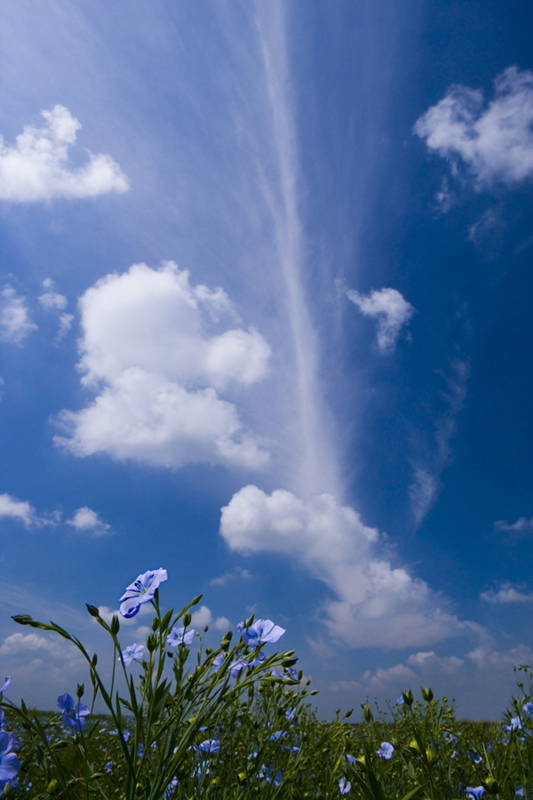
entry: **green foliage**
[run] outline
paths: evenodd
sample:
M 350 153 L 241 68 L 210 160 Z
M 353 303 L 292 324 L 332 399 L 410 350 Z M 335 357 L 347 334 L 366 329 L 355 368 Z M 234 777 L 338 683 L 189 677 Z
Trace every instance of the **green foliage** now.
M 510 799 L 533 794 L 533 722 L 531 715 L 532 669 L 520 666 L 519 694 L 513 701 L 506 724 L 458 722 L 446 698 L 435 698 L 432 689 L 423 688 L 418 702 L 410 690 L 386 713 L 368 702 L 363 704 L 363 722 L 353 725 L 338 711 L 333 722 L 319 722 L 309 702 L 309 680 L 305 686 L 293 677 L 294 652 L 273 654 L 254 667 L 257 651 L 246 647 L 242 638 L 231 648 L 231 634 L 225 634 L 218 649 L 203 648 L 201 636 L 196 654 L 181 643 L 169 659 L 167 637 L 178 619 L 187 627 L 195 600 L 176 615 L 171 610 L 161 617 L 157 593 L 153 601 L 155 614 L 146 645 L 148 653 L 137 682 L 126 666 L 117 637 L 121 625 L 115 616 L 109 626 L 92 605 L 87 610 L 109 634 L 113 647 L 113 662 L 123 674 L 126 689 L 118 691 L 114 668 L 110 689 L 106 689 L 97 668 L 98 657 L 89 655 L 78 639 L 53 623 L 40 623 L 23 614 L 16 622 L 56 634 L 72 642 L 87 660 L 92 688 L 92 706 L 99 696 L 108 710 L 106 716 L 89 715 L 86 729 L 64 728 L 59 715 L 30 711 L 22 701 L 20 708 L 0 694 L 0 707 L 6 712 L 7 724 L 20 741 L 19 794 L 35 800 L 74 800 L 94 798 L 109 800 L 148 800 L 205 798 L 211 800 L 338 798 L 345 796 L 362 800 L 443 800 L 467 796 L 468 787 L 482 788 L 485 796 Z M 244 660 L 245 666 L 231 677 L 232 665 Z M 15 796 L 13 787 L 6 783 L 2 797 Z M 85 691 L 82 683 L 76 692 L 79 703 Z

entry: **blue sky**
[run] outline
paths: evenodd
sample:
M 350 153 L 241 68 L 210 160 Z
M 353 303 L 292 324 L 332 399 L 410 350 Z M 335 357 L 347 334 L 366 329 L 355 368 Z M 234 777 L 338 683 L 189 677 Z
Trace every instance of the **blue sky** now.
M 533 663 L 529 555 L 533 532 L 530 396 L 533 133 L 533 75 L 528 4 L 487 2 L 253 2 L 94 2 L 88 8 L 67 0 L 7 0 L 0 14 L 0 190 L 1 564 L 0 669 L 13 676 L 13 695 L 47 708 L 83 674 L 75 656 L 48 638 L 13 625 L 10 614 L 28 613 L 64 624 L 99 650 L 105 646 L 82 604 L 89 602 L 111 615 L 125 587 L 142 571 L 164 567 L 169 574 L 162 601 L 179 607 L 204 591 L 195 626 L 209 624 L 212 640 L 252 611 L 287 628 L 283 644 L 298 651 L 303 672 L 312 677 L 321 714 L 358 705 L 368 693 L 391 701 L 407 686 L 429 685 L 455 699 L 461 716 L 498 718 L 513 690 L 513 664 Z M 138 616 L 124 627 L 124 646 L 145 636 L 147 617 Z

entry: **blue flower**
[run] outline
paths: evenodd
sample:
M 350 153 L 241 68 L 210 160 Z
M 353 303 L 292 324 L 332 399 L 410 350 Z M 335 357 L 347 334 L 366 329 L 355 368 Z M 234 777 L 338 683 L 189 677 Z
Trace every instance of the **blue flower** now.
M 20 765 L 16 755 L 13 751 L 17 744 L 13 733 L 4 731 L 0 733 L 0 781 L 4 782 L 11 781 L 15 778 L 19 770 Z
M 222 665 L 225 659 L 225 654 L 223 653 L 219 653 L 215 658 L 213 661 L 213 667 L 218 670 Z
M 8 690 L 10 686 L 11 682 L 11 677 L 7 676 L 4 681 L 3 685 L 0 689 L 0 694 Z
M 217 753 L 220 751 L 220 741 L 217 739 L 208 739 L 199 744 L 197 749 L 202 752 Z
M 122 653 L 122 657 L 124 661 L 124 666 L 129 666 L 133 660 L 141 661 L 144 646 L 133 643 L 125 649 Z M 120 661 L 120 657 L 116 660 Z
M 397 698 L 396 703 L 399 705 L 403 705 L 404 703 L 405 702 L 403 697 L 401 696 Z
M 522 729 L 522 725 L 521 721 L 519 717 L 515 717 L 510 720 L 510 724 L 508 725 L 503 725 L 503 730 L 508 731 L 514 730 L 517 729 Z
M 172 796 L 173 792 L 173 791 L 178 784 L 178 780 L 175 776 L 170 782 L 167 787 L 164 794 L 164 798 L 168 798 Z
M 524 703 L 523 708 L 524 712 L 532 719 L 533 719 L 533 703 L 529 702 L 525 704 Z
M 168 579 L 168 575 L 165 569 L 161 568 L 139 575 L 135 581 L 127 587 L 125 592 L 121 598 L 120 612 L 124 617 L 129 618 L 134 616 L 138 613 L 141 604 L 148 602 L 153 598 L 156 590 L 160 584 Z
M 190 647 L 195 635 L 195 630 L 191 629 L 186 631 L 184 627 L 176 628 L 175 626 L 171 631 L 167 638 L 167 645 L 171 647 L 176 647 L 181 644 Z
M 286 631 L 280 627 L 275 625 L 271 620 L 266 620 L 258 619 L 250 627 L 241 629 L 241 635 L 246 645 L 250 647 L 257 647 L 267 643 L 272 644 L 276 643 Z
M 74 728 L 78 732 L 85 727 L 86 723 L 84 717 L 90 714 L 88 707 L 79 701 L 77 702 L 67 692 L 57 698 L 57 706 L 62 710 L 61 714 L 62 722 L 65 726 Z
M 381 746 L 376 752 L 380 758 L 386 760 L 390 760 L 394 751 L 393 745 L 387 742 L 382 742 Z
M 467 787 L 465 791 L 469 795 L 472 800 L 476 800 L 482 796 L 486 792 L 482 785 L 478 787 Z
M 294 720 L 295 713 L 295 709 L 293 708 L 289 708 L 285 713 L 285 715 L 288 721 L 291 722 Z
M 349 793 L 351 789 L 351 782 L 347 781 L 345 777 L 342 777 L 339 782 L 339 789 L 342 795 Z
M 274 768 L 272 764 L 268 768 L 266 772 L 266 780 L 271 783 L 275 786 L 279 786 L 282 779 L 282 775 L 281 771 L 277 771 L 273 778 L 272 773 Z
M 110 761 L 106 763 L 104 768 L 106 772 L 110 773 L 113 769 L 114 765 L 114 761 Z
M 249 662 L 249 666 L 252 668 L 256 667 L 261 666 L 266 659 L 266 658 L 265 654 L 261 651 L 259 651 L 251 662 Z

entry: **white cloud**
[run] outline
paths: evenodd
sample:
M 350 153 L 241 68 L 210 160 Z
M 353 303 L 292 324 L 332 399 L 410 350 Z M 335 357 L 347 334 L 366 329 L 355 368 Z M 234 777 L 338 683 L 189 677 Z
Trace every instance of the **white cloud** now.
M 377 695 L 380 701 L 394 701 L 402 691 L 411 688 L 416 698 L 421 699 L 419 692 L 421 686 L 432 687 L 437 698 L 445 694 L 449 699 L 454 698 L 454 705 L 460 718 L 491 720 L 499 720 L 516 692 L 516 676 L 512 668 L 518 665 L 532 663 L 533 653 L 529 647 L 521 645 L 506 651 L 496 651 L 492 644 L 486 644 L 461 655 L 439 655 L 432 650 L 413 653 L 403 662 L 365 672 L 359 680 L 335 680 L 327 689 L 338 694 L 343 693 L 347 704 L 354 705 L 370 694 Z
M 57 336 L 57 341 L 60 341 L 66 334 L 70 330 L 74 318 L 73 315 L 64 313 L 65 314 L 61 314 L 59 321 L 59 326 Z
M 29 526 L 37 521 L 37 516 L 35 510 L 28 501 L 21 501 L 7 494 L 0 494 L 0 519 L 6 517 L 18 520 L 26 526 Z
M 52 288 L 53 286 L 53 282 L 49 277 L 43 281 L 43 286 L 47 291 L 38 297 L 39 301 L 44 308 L 48 311 L 65 309 L 68 302 L 65 296 L 55 292 Z
M 252 574 L 246 569 L 237 566 L 233 571 L 225 573 L 211 580 L 209 584 L 211 586 L 222 586 L 230 582 L 241 580 L 248 580 L 252 579 Z
M 75 143 L 80 124 L 64 106 L 57 105 L 51 110 L 40 111 L 46 123 L 41 129 L 30 125 L 25 126 L 22 134 L 17 135 L 15 146 L 6 145 L 0 135 L 0 199 L 16 202 L 30 202 L 48 200 L 55 198 L 70 198 L 93 197 L 110 192 L 124 192 L 129 188 L 128 181 L 118 165 L 109 155 L 88 153 L 88 162 L 84 167 L 77 169 L 69 167 L 69 147 Z
M 45 651 L 52 651 L 57 650 L 57 643 L 55 639 L 51 639 L 35 633 L 26 634 L 18 633 L 14 633 L 6 638 L 0 648 L 1 655 L 22 655 L 27 656 L 28 652 Z
M 72 520 L 67 520 L 66 524 L 70 525 L 80 532 L 90 532 L 95 536 L 104 535 L 110 531 L 111 526 L 100 518 L 97 513 L 87 507 L 80 507 L 74 514 Z
M 446 373 L 440 370 L 436 373 L 441 375 L 446 385 L 446 390 L 440 392 L 441 397 L 446 405 L 446 409 L 436 421 L 434 441 L 426 449 L 424 462 L 420 460 L 413 464 L 414 480 L 409 487 L 409 495 L 411 508 L 416 526 L 419 526 L 437 499 L 441 489 L 440 475 L 451 459 L 451 441 L 457 429 L 457 417 L 462 409 L 467 392 L 466 386 L 469 375 L 469 365 L 467 361 L 457 358 L 450 361 L 450 371 Z
M 32 330 L 36 330 L 37 326 L 30 320 L 29 314 L 24 297 L 19 296 L 13 288 L 9 285 L 0 291 L 0 340 L 11 343 L 20 344 L 23 340 Z
M 191 626 L 197 629 L 201 629 L 207 626 L 212 627 L 217 630 L 227 630 L 231 627 L 231 623 L 226 617 L 222 616 L 214 619 L 211 609 L 205 605 L 201 605 L 197 610 L 192 613 L 191 618 Z
M 494 604 L 506 604 L 527 603 L 533 601 L 533 593 L 524 592 L 514 586 L 509 582 L 504 582 L 498 591 L 492 590 L 485 591 L 480 594 L 480 600 Z
M 224 290 L 191 285 L 188 271 L 182 271 L 172 262 L 164 262 L 160 269 L 152 269 L 144 264 L 135 264 L 123 275 L 111 274 L 101 279 L 79 299 L 83 336 L 80 342 L 82 384 L 98 393 L 95 400 L 79 412 L 63 411 L 59 417 L 67 435 L 56 437 L 55 442 L 77 456 L 106 453 L 118 459 L 131 459 L 155 465 L 174 467 L 198 461 L 230 463 L 255 468 L 266 463 L 268 456 L 253 437 L 244 431 L 235 405 L 218 395 L 236 385 L 246 386 L 264 378 L 271 349 L 258 331 L 227 326 L 235 321 L 235 314 Z
M 476 190 L 483 190 L 498 180 L 510 186 L 533 177 L 533 72 L 521 71 L 515 66 L 511 66 L 495 79 L 495 97 L 485 108 L 483 92 L 458 85 L 452 86 L 444 99 L 428 110 L 414 125 L 414 133 L 425 140 L 428 147 L 450 161 L 453 173 L 457 174 L 457 159 L 462 159 L 474 179 Z
M 389 353 L 393 351 L 403 325 L 407 324 L 415 312 L 414 307 L 404 299 L 400 292 L 391 288 L 386 288 L 374 291 L 367 295 L 363 295 L 353 290 L 346 290 L 347 297 L 357 306 L 363 314 L 377 321 L 377 343 L 379 351 L 383 354 Z
M 533 519 L 528 519 L 524 517 L 520 517 L 515 523 L 509 523 L 502 520 L 494 522 L 494 528 L 498 531 L 522 534 L 533 532 Z
M 32 505 L 27 501 L 21 501 L 8 494 L 0 494 L 0 520 L 3 518 L 10 518 L 19 521 L 27 527 L 34 526 L 40 527 L 50 525 L 54 526 L 58 524 L 60 520 L 60 513 L 56 511 L 42 515 L 38 515 Z
M 232 549 L 244 554 L 272 552 L 294 557 L 308 569 L 312 576 L 321 580 L 337 595 L 337 599 L 327 601 L 324 606 L 324 622 L 331 635 L 351 646 L 382 646 L 394 648 L 425 644 L 472 630 L 472 623 L 460 623 L 447 609 L 444 601 L 432 592 L 424 581 L 410 576 L 404 568 L 393 566 L 390 561 L 379 556 L 378 549 L 384 550 L 384 544 L 376 529 L 366 527 L 352 508 L 340 506 L 332 495 L 322 494 L 303 501 L 287 490 L 276 490 L 270 496 L 252 484 L 240 490 L 222 510 L 220 533 Z

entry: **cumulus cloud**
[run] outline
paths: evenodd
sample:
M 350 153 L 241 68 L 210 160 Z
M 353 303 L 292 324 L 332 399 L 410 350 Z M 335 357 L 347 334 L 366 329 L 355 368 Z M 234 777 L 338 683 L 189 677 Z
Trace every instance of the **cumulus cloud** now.
M 363 295 L 353 290 L 346 290 L 347 297 L 358 307 L 363 314 L 377 321 L 377 345 L 380 352 L 386 354 L 393 351 L 402 328 L 411 318 L 415 311 L 414 307 L 404 299 L 400 292 L 391 288 L 385 288 L 378 291 L 374 291 L 367 295 Z
M 58 293 L 53 290 L 53 282 L 49 277 L 43 281 L 43 286 L 46 290 L 46 292 L 39 296 L 39 302 L 47 311 L 62 310 L 67 307 L 67 299 L 65 296 Z
M 9 518 L 17 520 L 23 523 L 27 527 L 37 522 L 38 518 L 34 509 L 28 501 L 21 501 L 7 494 L 0 494 L 0 518 Z
M 231 623 L 226 617 L 222 616 L 214 618 L 211 609 L 205 605 L 201 605 L 197 610 L 192 613 L 191 618 L 191 626 L 197 629 L 201 629 L 207 625 L 217 630 L 227 630 L 231 627 Z
M 366 672 L 357 680 L 337 680 L 329 685 L 328 690 L 337 694 L 343 693 L 345 702 L 352 705 L 362 701 L 370 694 L 378 696 L 380 700 L 394 701 L 403 690 L 410 688 L 417 694 L 420 686 L 432 687 L 437 697 L 445 693 L 448 698 L 452 698 L 459 717 L 471 719 L 499 720 L 516 692 L 516 674 L 512 668 L 519 664 L 532 664 L 533 650 L 522 644 L 509 650 L 499 651 L 489 642 L 461 655 L 440 655 L 433 650 L 413 652 L 404 662 Z M 484 702 L 479 703 L 480 696 Z
M 271 552 L 292 556 L 307 568 L 312 576 L 323 581 L 337 596 L 325 603 L 323 610 L 324 623 L 332 636 L 350 646 L 382 646 L 394 648 L 425 644 L 472 629 L 470 623 L 461 623 L 446 608 L 445 602 L 431 591 L 424 581 L 410 576 L 404 568 L 392 566 L 391 560 L 379 556 L 386 546 L 377 530 L 364 525 L 359 515 L 350 507 L 340 506 L 333 495 L 322 494 L 305 501 L 286 490 L 276 490 L 270 496 L 252 484 L 235 493 L 228 505 L 222 509 L 220 532 L 230 548 L 244 554 Z
M 78 412 L 64 410 L 58 419 L 66 434 L 55 438 L 55 442 L 78 457 L 103 452 L 117 459 L 131 459 L 159 466 L 176 467 L 192 462 L 221 462 L 256 468 L 266 463 L 268 456 L 253 436 L 244 430 L 236 406 L 219 395 L 235 385 L 245 387 L 264 378 L 271 349 L 259 332 L 235 327 L 236 315 L 224 290 L 191 285 L 188 271 L 179 270 L 174 262 L 164 262 L 158 270 L 138 263 L 122 275 L 110 274 L 101 279 L 80 298 L 82 337 L 80 341 L 82 384 L 97 393 L 94 401 Z
M 11 343 L 20 344 L 30 332 L 38 328 L 30 319 L 26 302 L 24 297 L 18 295 L 12 287 L 8 285 L 3 288 L 0 292 L 0 340 Z
M 28 124 L 17 137 L 15 145 L 9 147 L 0 135 L 0 199 L 15 202 L 30 202 L 50 200 L 54 198 L 72 198 L 93 197 L 110 192 L 125 192 L 129 188 L 128 181 L 118 165 L 109 155 L 88 153 L 88 161 L 82 168 L 76 169 L 69 165 L 69 147 L 75 143 L 81 124 L 70 113 L 68 109 L 57 104 L 53 109 L 40 111 L 46 122 L 41 129 Z
M 527 603 L 533 601 L 533 593 L 525 592 L 514 586 L 509 582 L 504 582 L 498 591 L 492 590 L 485 591 L 480 594 L 480 600 L 494 604 L 506 604 Z
M 496 78 L 494 98 L 486 107 L 483 92 L 459 85 L 452 86 L 442 100 L 426 112 L 414 125 L 414 133 L 426 141 L 427 147 L 449 161 L 454 175 L 458 172 L 460 160 L 464 163 L 474 182 L 475 188 L 479 191 L 498 181 L 510 186 L 533 177 L 533 72 L 521 70 L 512 65 Z
M 72 519 L 67 520 L 66 524 L 71 525 L 77 532 L 89 532 L 96 536 L 104 535 L 110 531 L 111 526 L 100 518 L 96 512 L 87 507 L 80 507 L 74 514 Z

